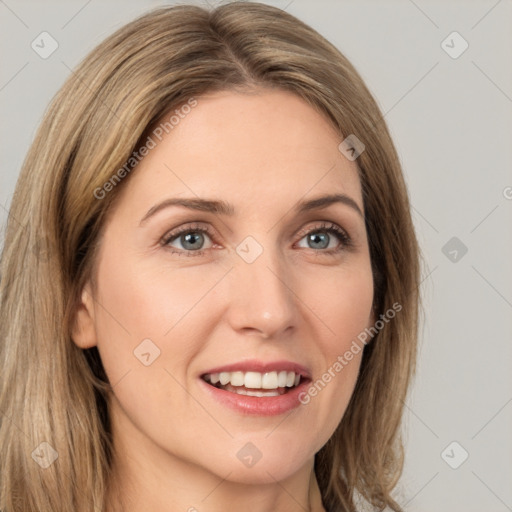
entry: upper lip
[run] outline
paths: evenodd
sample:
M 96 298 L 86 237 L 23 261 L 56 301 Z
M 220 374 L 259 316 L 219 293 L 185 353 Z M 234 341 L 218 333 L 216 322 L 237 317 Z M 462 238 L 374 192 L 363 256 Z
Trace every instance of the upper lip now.
M 294 372 L 302 376 L 302 377 L 310 379 L 310 373 L 306 367 L 298 363 L 284 360 L 265 362 L 257 360 L 245 360 L 242 361 L 212 368 L 207 371 L 202 373 L 202 376 L 209 374 L 225 372 L 236 372 L 234 371 L 248 372 L 252 371 L 262 373 L 266 373 L 274 371 L 283 371 Z

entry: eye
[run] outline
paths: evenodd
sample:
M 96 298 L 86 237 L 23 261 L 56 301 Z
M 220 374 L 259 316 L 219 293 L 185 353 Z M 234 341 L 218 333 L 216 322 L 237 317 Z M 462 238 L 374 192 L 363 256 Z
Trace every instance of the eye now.
M 347 233 L 341 228 L 335 224 L 331 223 L 323 223 L 322 225 L 311 228 L 307 231 L 305 236 L 298 242 L 298 247 L 320 250 L 321 252 L 330 253 L 338 252 L 349 246 L 351 241 Z M 300 244 L 305 241 L 305 246 Z
M 163 245 L 172 249 L 178 249 L 171 252 L 176 253 L 184 253 L 191 256 L 202 254 L 204 249 L 209 249 L 213 244 L 211 241 L 211 236 L 212 236 L 207 228 L 200 226 L 192 226 L 183 226 L 167 234 L 162 241 L 162 245 Z M 207 242 L 208 238 L 210 240 L 209 245 Z
M 198 224 L 182 226 L 165 235 L 161 241 L 161 245 L 171 250 L 172 253 L 182 254 L 188 256 L 200 256 L 204 254 L 205 250 L 213 248 L 212 238 L 214 237 L 209 228 Z M 296 245 L 301 248 L 313 249 L 317 252 L 324 254 L 338 253 L 344 249 L 350 248 L 351 244 L 351 240 L 348 234 L 340 227 L 334 223 L 324 222 L 324 223 L 302 231 L 298 235 L 302 237 Z

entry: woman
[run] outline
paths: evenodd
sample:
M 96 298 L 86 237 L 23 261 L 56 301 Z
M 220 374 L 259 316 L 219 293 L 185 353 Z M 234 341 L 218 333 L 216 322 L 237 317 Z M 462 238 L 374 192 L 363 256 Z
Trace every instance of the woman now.
M 82 63 L 53 100 L 26 159 L 13 198 L 1 264 L 1 497 L 2 511 L 230 510 L 238 506 L 257 511 L 353 511 L 365 500 L 377 508 L 401 509 L 390 495 L 403 467 L 399 428 L 404 399 L 415 361 L 418 305 L 418 250 L 399 161 L 378 107 L 356 71 L 342 54 L 312 29 L 280 9 L 248 2 L 227 4 L 210 11 L 192 5 L 162 8 L 131 22 L 99 45 Z

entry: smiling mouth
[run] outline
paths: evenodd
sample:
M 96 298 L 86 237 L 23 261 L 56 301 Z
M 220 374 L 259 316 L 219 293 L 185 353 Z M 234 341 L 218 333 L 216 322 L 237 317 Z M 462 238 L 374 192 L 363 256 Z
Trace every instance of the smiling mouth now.
M 296 387 L 303 381 L 304 377 L 299 374 L 292 371 L 275 371 L 263 373 L 257 372 L 248 372 L 237 371 L 233 372 L 226 372 L 207 374 L 203 375 L 202 379 L 209 384 L 219 389 L 241 395 L 257 397 L 268 397 L 279 396 L 287 393 L 292 389 Z

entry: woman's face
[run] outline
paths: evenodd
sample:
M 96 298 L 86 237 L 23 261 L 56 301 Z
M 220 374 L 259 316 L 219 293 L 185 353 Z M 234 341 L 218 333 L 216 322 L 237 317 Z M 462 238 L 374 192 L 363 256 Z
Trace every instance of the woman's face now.
M 197 105 L 172 126 L 172 130 L 153 146 L 129 178 L 105 227 L 97 262 L 97 289 L 86 286 L 73 339 L 81 348 L 97 345 L 113 391 L 111 413 L 116 444 L 129 454 L 164 464 L 180 461 L 230 480 L 249 483 L 278 481 L 311 464 L 315 453 L 327 442 L 342 418 L 356 383 L 362 352 L 354 353 L 350 360 L 343 358 L 360 332 L 372 324 L 373 285 L 360 182 L 355 162 L 347 160 L 338 149 L 341 139 L 322 115 L 292 93 L 263 90 L 256 94 L 221 92 L 197 98 Z M 317 393 L 307 391 L 318 380 Z M 338 194 L 338 200 L 318 201 Z

